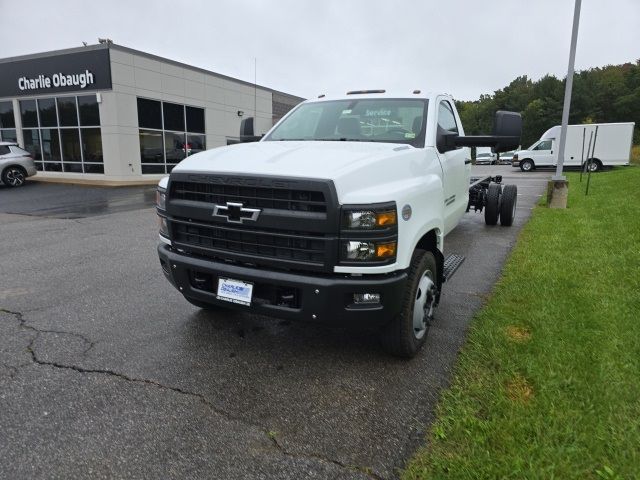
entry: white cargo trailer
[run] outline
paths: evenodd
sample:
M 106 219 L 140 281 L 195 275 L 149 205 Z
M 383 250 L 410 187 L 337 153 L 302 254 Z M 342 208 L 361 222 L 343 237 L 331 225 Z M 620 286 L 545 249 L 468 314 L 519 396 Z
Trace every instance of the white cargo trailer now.
M 588 164 L 593 172 L 607 166 L 622 165 L 629 165 L 633 137 L 634 125 L 633 121 L 626 123 L 609 123 L 574 125 L 569 125 L 567 129 L 567 138 L 565 152 L 564 165 L 568 167 L 579 167 L 591 157 L 592 161 Z M 519 167 L 525 172 L 540 167 L 556 167 L 558 159 L 558 143 L 560 135 L 560 125 L 551 128 L 544 133 L 539 140 L 526 150 L 520 150 L 515 153 L 512 160 L 512 167 Z M 591 140 L 591 150 L 587 150 Z

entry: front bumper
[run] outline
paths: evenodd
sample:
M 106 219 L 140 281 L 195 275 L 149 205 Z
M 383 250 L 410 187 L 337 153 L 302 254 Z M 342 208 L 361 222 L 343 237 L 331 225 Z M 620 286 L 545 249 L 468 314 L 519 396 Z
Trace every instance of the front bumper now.
M 247 267 L 180 253 L 165 244 L 159 244 L 158 249 L 161 265 L 166 277 L 183 295 L 201 301 L 259 314 L 288 319 L 314 321 L 325 325 L 363 328 L 383 326 L 400 312 L 407 282 L 407 272 L 403 271 L 391 274 L 350 277 L 344 275 L 306 274 Z M 254 284 L 253 300 L 250 306 L 239 305 L 218 299 L 216 294 L 219 277 L 240 280 Z M 353 293 L 380 293 L 380 304 L 353 304 Z

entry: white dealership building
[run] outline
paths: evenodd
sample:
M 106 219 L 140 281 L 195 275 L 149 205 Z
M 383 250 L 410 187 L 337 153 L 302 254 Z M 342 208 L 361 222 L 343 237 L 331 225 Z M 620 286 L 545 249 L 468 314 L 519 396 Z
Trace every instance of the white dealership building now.
M 100 44 L 23 56 L 0 59 L 0 140 L 16 142 L 32 154 L 40 171 L 37 177 L 63 181 L 99 182 L 106 184 L 124 184 L 154 181 L 167 173 L 186 156 L 208 149 L 237 142 L 241 118 L 251 116 L 256 118 L 256 132 L 264 133 L 289 110 L 304 99 L 265 87 L 111 43 Z

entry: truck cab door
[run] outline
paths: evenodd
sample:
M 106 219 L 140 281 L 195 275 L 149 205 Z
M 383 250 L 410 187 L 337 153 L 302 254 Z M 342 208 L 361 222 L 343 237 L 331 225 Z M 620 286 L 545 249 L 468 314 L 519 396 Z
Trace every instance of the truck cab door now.
M 468 148 L 459 147 L 442 151 L 438 148 L 438 155 L 443 173 L 444 207 L 444 218 L 445 234 L 454 228 L 458 223 L 461 216 L 465 213 L 468 201 L 468 175 L 467 170 L 470 166 L 467 162 Z M 437 120 L 437 129 L 438 133 L 449 132 L 460 134 L 459 121 L 456 117 L 454 109 L 449 100 L 443 99 L 438 101 Z
M 531 157 L 534 162 L 537 166 L 551 165 L 555 165 L 556 163 L 554 152 L 554 139 L 545 139 L 537 143 L 531 150 Z

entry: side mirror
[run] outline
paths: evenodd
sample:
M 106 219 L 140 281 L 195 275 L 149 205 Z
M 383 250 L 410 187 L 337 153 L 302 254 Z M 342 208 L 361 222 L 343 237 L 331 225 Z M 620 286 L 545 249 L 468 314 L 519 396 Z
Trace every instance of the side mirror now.
M 241 120 L 240 127 L 240 141 L 241 143 L 258 141 L 261 137 L 255 135 L 254 130 L 254 117 L 248 117 Z
M 509 151 L 518 147 L 522 131 L 522 118 L 520 114 L 516 112 L 506 111 L 497 111 L 495 117 L 493 132 L 494 136 L 499 137 L 498 141 L 494 147 L 496 153 Z
M 441 153 L 457 149 L 456 140 L 459 134 L 444 129 L 438 125 L 437 130 L 436 146 L 438 151 Z
M 495 153 L 506 152 L 515 149 L 520 145 L 522 126 L 522 119 L 520 114 L 516 112 L 504 111 L 497 111 L 495 117 L 493 135 L 467 136 L 460 136 L 453 134 L 452 137 L 445 135 L 443 140 L 447 146 L 450 142 L 456 146 L 477 147 L 491 147 Z M 438 138 L 441 138 L 439 133 Z

